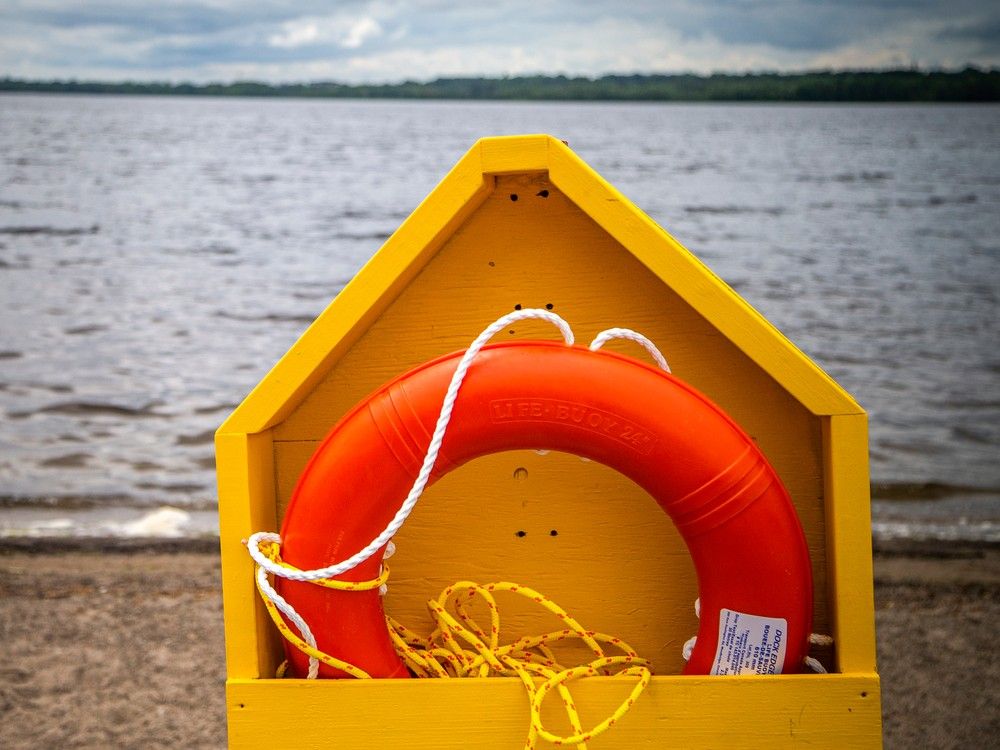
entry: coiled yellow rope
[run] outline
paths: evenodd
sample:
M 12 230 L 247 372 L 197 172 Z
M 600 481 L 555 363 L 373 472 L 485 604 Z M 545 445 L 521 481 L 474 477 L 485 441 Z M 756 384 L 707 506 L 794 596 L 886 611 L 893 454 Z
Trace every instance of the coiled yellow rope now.
M 436 627 L 429 636 L 424 637 L 386 616 L 388 631 L 397 652 L 409 669 L 419 677 L 455 678 L 459 677 L 518 676 L 528 693 L 530 708 L 530 724 L 525 749 L 532 750 L 540 738 L 555 745 L 580 745 L 605 732 L 622 718 L 649 684 L 651 677 L 650 664 L 619 638 L 587 630 L 557 604 L 533 589 L 508 582 L 481 584 L 462 580 L 445 589 L 437 598 L 427 603 Z M 566 685 L 577 678 L 599 675 L 611 675 L 637 678 L 637 682 L 626 700 L 608 717 L 589 730 L 584 730 L 576 706 Z M 495 597 L 497 591 L 525 597 L 562 621 L 563 629 L 540 635 L 523 637 L 509 644 L 500 644 L 501 616 Z M 363 670 L 311 646 L 292 630 L 269 598 L 261 591 L 262 598 L 272 619 L 284 638 L 301 651 L 327 665 L 358 678 L 371 678 Z M 559 693 L 574 734 L 567 736 L 556 735 L 543 727 L 541 716 L 542 704 L 553 688 Z M 310 582 L 326 587 L 346 591 L 363 591 L 381 587 L 389 577 L 389 567 L 384 563 L 379 578 L 362 582 L 346 582 L 330 579 L 318 579 Z M 595 657 L 587 663 L 569 667 L 560 663 L 553 648 L 571 642 L 581 642 Z M 489 628 L 480 627 L 469 610 L 478 597 L 489 611 Z M 261 543 L 261 551 L 276 564 L 291 570 L 296 569 L 281 560 L 278 542 Z M 621 654 L 607 655 L 604 647 L 616 649 Z

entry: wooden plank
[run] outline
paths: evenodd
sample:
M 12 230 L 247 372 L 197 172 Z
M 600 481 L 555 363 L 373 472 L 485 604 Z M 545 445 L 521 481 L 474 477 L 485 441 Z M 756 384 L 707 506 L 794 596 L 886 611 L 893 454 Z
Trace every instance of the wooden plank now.
M 230 744 L 243 748 L 271 747 L 298 748 L 342 747 L 356 749 L 394 747 L 421 748 L 522 748 L 529 723 L 525 690 L 515 678 L 449 680 L 309 681 L 300 680 L 262 681 L 229 680 L 227 693 Z M 609 731 L 587 744 L 595 750 L 621 748 L 790 748 L 876 748 L 882 746 L 878 676 L 867 674 L 728 678 L 656 677 L 626 716 Z M 633 682 L 626 678 L 589 678 L 570 685 L 584 722 L 591 726 L 610 714 L 627 696 Z M 557 720 L 554 707 L 542 716 L 554 732 L 569 730 Z
M 273 675 L 281 649 L 280 643 L 260 601 L 253 580 L 253 564 L 242 542 L 255 532 L 275 529 L 273 451 L 269 433 L 248 435 L 219 432 L 215 439 L 218 468 L 219 509 L 224 616 L 226 634 L 227 674 L 232 677 L 253 678 Z
M 481 155 L 482 173 L 495 175 L 517 173 L 546 172 L 548 168 L 548 152 L 550 137 L 543 135 L 524 135 L 520 136 L 504 136 L 481 139 L 478 143 Z
M 826 475 L 827 542 L 829 574 L 828 594 L 833 604 L 832 631 L 836 642 L 837 668 L 843 672 L 875 671 L 875 641 L 870 496 L 868 465 L 867 416 L 863 414 L 830 417 L 824 424 Z

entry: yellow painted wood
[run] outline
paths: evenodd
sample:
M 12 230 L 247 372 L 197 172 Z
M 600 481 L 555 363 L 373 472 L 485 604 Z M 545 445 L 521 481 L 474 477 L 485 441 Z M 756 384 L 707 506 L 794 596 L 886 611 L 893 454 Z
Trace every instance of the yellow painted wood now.
M 810 544 L 817 590 L 824 590 L 826 573 L 821 431 L 820 421 L 589 218 L 541 174 L 498 176 L 494 191 L 283 423 L 274 428 L 280 517 L 306 460 L 332 425 L 360 399 L 396 374 L 441 354 L 465 347 L 483 326 L 518 304 L 552 308 L 570 321 L 584 343 L 605 328 L 621 324 L 645 332 L 662 346 L 676 373 L 714 398 L 753 435 L 781 475 L 796 501 Z M 453 581 L 473 575 L 509 579 L 539 588 L 592 628 L 609 627 L 650 658 L 660 672 L 678 672 L 682 665 L 679 646 L 696 630 L 692 607 L 697 589 L 685 549 L 669 521 L 641 489 L 606 468 L 554 455 L 541 460 L 529 453 L 483 458 L 450 474 L 445 482 L 427 492 L 397 540 L 398 549 L 388 603 L 394 616 L 406 623 L 427 622 L 426 601 Z M 515 637 L 547 626 L 543 614 L 522 612 L 509 622 Z M 554 337 L 553 327 L 531 321 L 502 337 Z M 814 614 L 817 629 L 827 629 L 826 597 L 818 597 Z M 609 347 L 641 356 L 636 345 L 613 343 Z M 513 480 L 518 467 L 529 468 L 527 482 Z M 592 573 L 585 580 L 573 573 L 584 566 Z
M 440 245 L 489 192 L 490 185 L 481 172 L 479 148 L 473 147 L 370 260 L 231 415 L 220 429 L 226 432 L 258 433 L 278 422 L 305 397 L 334 361 L 346 352 L 357 338 L 419 271 Z
M 230 677 L 249 678 L 273 675 L 281 653 L 280 640 L 270 623 L 257 594 L 253 580 L 253 565 L 243 543 L 253 532 L 276 529 L 273 449 L 269 432 L 252 435 L 224 433 L 220 430 L 216 435 L 217 474 L 220 514 L 220 534 L 224 614 L 227 651 L 227 673 Z
M 824 424 L 824 441 L 827 465 L 826 482 L 827 541 L 829 576 L 827 595 L 832 605 L 832 629 L 837 645 L 837 670 L 844 672 L 875 671 L 875 652 L 873 574 L 871 542 L 870 482 L 868 468 L 868 430 L 866 414 L 831 416 Z
M 550 137 L 545 135 L 529 135 L 525 136 L 505 136 L 483 139 L 478 142 L 481 156 L 481 169 L 484 174 L 498 174 L 541 172 L 547 171 L 549 166 L 548 153 Z
M 679 243 L 592 170 L 564 144 L 553 139 L 549 143 L 549 177 L 563 192 L 661 279 L 668 284 L 725 336 L 750 356 L 785 388 L 815 414 L 859 413 L 861 409 L 853 399 L 755 310 Z
M 776 468 L 793 497 L 810 548 L 816 585 L 815 630 L 836 635 L 839 676 L 735 681 L 657 678 L 657 690 L 686 706 L 682 714 L 637 714 L 634 733 L 605 746 L 636 747 L 684 736 L 681 746 L 717 746 L 729 723 L 753 733 L 746 746 L 766 737 L 769 746 L 817 740 L 810 730 L 787 736 L 791 714 L 817 706 L 818 731 L 857 747 L 878 746 L 878 700 L 874 661 L 864 416 L 855 402 L 704 266 L 555 140 L 543 135 L 480 140 L 367 264 L 221 428 L 217 437 L 229 691 L 232 747 L 264 745 L 261 728 L 277 704 L 294 716 L 292 702 L 302 700 L 300 714 L 328 713 L 301 747 L 333 743 L 354 747 L 360 736 L 329 717 L 330 706 L 356 700 L 358 716 L 386 715 L 371 746 L 384 746 L 407 731 L 395 704 L 412 705 L 414 716 L 444 717 L 451 702 L 470 711 L 483 699 L 506 708 L 525 698 L 509 687 L 446 688 L 378 681 L 369 687 L 305 686 L 294 681 L 248 680 L 272 674 L 282 650 L 252 590 L 252 565 L 239 541 L 253 531 L 277 529 L 300 472 L 321 438 L 348 409 L 382 383 L 426 359 L 467 346 L 483 326 L 515 307 L 549 307 L 569 320 L 583 344 L 607 326 L 639 329 L 660 344 L 676 373 L 715 400 L 744 427 Z M 419 629 L 429 627 L 424 602 L 456 579 L 513 580 L 542 590 L 589 627 L 621 635 L 652 660 L 659 675 L 680 670 L 680 644 L 696 630 L 692 602 L 698 591 L 689 557 L 672 525 L 644 492 L 609 469 L 566 455 L 518 451 L 477 459 L 429 489 L 398 537 L 387 606 L 395 617 Z M 547 619 L 516 603 L 503 623 L 510 636 L 552 629 Z M 723 720 L 728 702 L 758 715 L 765 702 L 774 702 L 780 719 Z M 553 337 L 554 330 L 539 322 L 524 322 L 498 339 Z M 519 723 L 511 711 L 503 715 L 521 742 L 527 706 Z M 600 702 L 606 688 L 581 686 L 582 694 Z M 615 341 L 608 347 L 641 356 L 633 345 Z M 866 701 L 856 706 L 854 693 L 863 682 Z M 416 747 L 433 745 L 426 732 Z
M 333 746 L 355 750 L 391 748 L 522 748 L 527 731 L 528 707 L 524 689 L 515 678 L 401 681 L 397 680 L 310 683 L 302 680 L 228 682 L 229 738 L 233 747 L 319 748 Z M 880 747 L 881 728 L 877 674 L 727 678 L 656 677 L 628 714 L 608 732 L 587 744 L 594 750 L 677 747 L 686 749 L 804 747 L 836 750 Z M 628 679 L 590 678 L 570 686 L 585 723 L 592 725 L 608 714 L 627 696 L 631 683 Z M 553 730 L 568 731 L 564 718 L 560 723 L 555 700 L 542 717 Z

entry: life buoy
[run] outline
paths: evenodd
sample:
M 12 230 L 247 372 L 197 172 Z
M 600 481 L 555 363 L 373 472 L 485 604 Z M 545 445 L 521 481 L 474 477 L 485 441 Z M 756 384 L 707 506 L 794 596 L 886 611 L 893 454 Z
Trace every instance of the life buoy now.
M 475 457 L 513 449 L 543 449 L 574 453 L 614 468 L 646 490 L 672 519 L 691 552 L 698 579 L 701 610 L 697 642 L 684 673 L 798 672 L 807 651 L 812 612 L 811 566 L 801 526 L 786 489 L 751 439 L 722 410 L 681 380 L 630 357 L 544 341 L 526 341 L 485 346 L 465 376 L 431 481 Z M 283 559 L 301 569 L 320 568 L 350 556 L 379 534 L 393 517 L 419 469 L 451 377 L 462 352 L 432 360 L 394 379 L 360 403 L 333 427 L 302 472 L 286 513 L 281 531 Z M 378 677 L 406 677 L 408 673 L 387 636 L 382 601 L 377 591 L 347 592 L 281 579 L 278 591 L 311 626 L 319 648 Z M 338 578 L 358 582 L 378 577 L 380 552 Z M 307 669 L 306 655 L 285 644 L 293 675 L 304 676 Z M 344 676 L 323 664 L 320 677 Z

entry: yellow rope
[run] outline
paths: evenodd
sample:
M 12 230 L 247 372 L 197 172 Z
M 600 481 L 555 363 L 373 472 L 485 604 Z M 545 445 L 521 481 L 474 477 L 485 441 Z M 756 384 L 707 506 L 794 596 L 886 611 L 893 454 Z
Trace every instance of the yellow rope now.
M 621 639 L 585 629 L 556 603 L 531 588 L 508 582 L 482 584 L 462 580 L 447 588 L 435 599 L 427 603 L 436 627 L 429 636 L 421 636 L 390 617 L 386 617 L 389 635 L 399 656 L 417 677 L 453 678 L 498 675 L 519 677 L 528 694 L 531 718 L 525 749 L 532 750 L 540 738 L 555 745 L 577 745 L 585 749 L 585 743 L 614 726 L 626 713 L 649 684 L 651 677 L 650 664 Z M 567 684 L 584 676 L 610 675 L 638 678 L 627 699 L 608 717 L 589 730 L 584 729 Z M 551 613 L 563 623 L 563 629 L 540 635 L 523 637 L 509 644 L 500 644 L 501 616 L 495 597 L 496 591 L 524 597 Z M 299 650 L 327 665 L 358 678 L 371 678 L 363 670 L 312 647 L 290 628 L 276 607 L 261 591 L 265 606 L 282 635 Z M 543 727 L 541 716 L 542 706 L 547 696 L 554 689 L 558 692 L 574 734 L 566 736 L 556 735 Z M 588 663 L 567 667 L 560 663 L 552 648 L 571 642 L 581 642 L 594 656 Z M 311 583 L 339 590 L 358 591 L 376 589 L 388 580 L 388 567 L 384 564 L 379 578 L 362 582 L 347 582 L 320 578 Z M 470 613 L 470 607 L 478 598 L 489 611 L 489 627 L 482 627 Z M 268 558 L 285 568 L 296 569 L 281 560 L 278 543 L 261 546 Z M 606 655 L 605 646 L 621 652 L 617 655 Z
M 377 578 L 367 581 L 356 582 L 325 578 L 311 580 L 309 583 L 337 590 L 348 591 L 362 591 L 374 589 L 379 587 L 387 582 L 389 575 L 388 568 L 383 561 L 382 571 Z M 262 553 L 275 564 L 291 571 L 300 571 L 296 567 L 283 561 L 280 556 L 280 544 L 276 542 L 262 541 L 259 546 Z
M 257 583 L 257 588 L 272 620 L 283 637 L 291 643 L 299 650 L 327 665 L 357 678 L 371 678 L 368 673 L 357 667 L 311 646 L 289 627 L 275 605 Z M 361 582 L 348 582 L 331 579 L 316 579 L 310 583 L 333 589 L 347 591 L 362 591 L 377 588 L 388 580 L 389 567 L 383 562 L 382 571 L 378 578 Z M 263 553 L 276 564 L 286 569 L 298 570 L 280 559 L 280 545 L 275 542 L 263 542 L 260 546 Z M 280 667 L 283 673 L 285 664 Z

